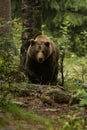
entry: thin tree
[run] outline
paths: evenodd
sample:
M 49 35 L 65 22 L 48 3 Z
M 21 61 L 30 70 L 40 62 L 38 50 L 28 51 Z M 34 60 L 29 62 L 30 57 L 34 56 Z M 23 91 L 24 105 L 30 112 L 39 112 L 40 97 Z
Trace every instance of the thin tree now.
M 23 26 L 22 41 L 21 53 L 20 60 L 20 67 L 23 71 L 24 65 L 25 67 L 26 53 L 27 49 L 29 45 L 29 41 L 31 38 L 35 38 L 36 35 L 41 34 L 41 30 L 42 16 L 42 5 L 41 0 L 22 0 L 22 20 Z

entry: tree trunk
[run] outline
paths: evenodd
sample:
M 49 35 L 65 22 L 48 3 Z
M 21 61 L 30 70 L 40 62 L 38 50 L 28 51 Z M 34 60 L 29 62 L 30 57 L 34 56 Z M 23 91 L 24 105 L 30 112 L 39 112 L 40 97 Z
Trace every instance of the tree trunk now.
M 5 1 L 1 0 L 0 1 L 0 17 L 2 25 L 4 23 L 2 22 L 7 22 L 11 20 L 11 0 L 3 0 Z M 6 34 L 10 33 L 11 29 L 11 26 L 4 26 L 6 27 L 0 28 L 0 36 L 2 32 L 3 36 L 4 34 L 8 35 Z
M 26 52 L 28 48 L 29 44 L 29 42 L 28 42 L 31 38 L 35 38 L 35 36 L 38 36 L 36 35 L 41 34 L 41 27 L 42 13 L 42 9 L 41 0 L 22 0 L 22 15 L 23 13 L 22 18 L 23 26 L 22 41 L 21 53 L 20 60 L 20 66 L 21 70 L 23 70 L 25 65 L 26 57 Z
M 3 0 L 5 1 L 1 0 L 0 1 L 0 37 L 1 35 L 0 44 L 0 50 L 4 50 L 6 52 L 13 52 L 11 53 L 17 55 L 17 53 L 18 53 L 15 45 L 13 41 L 12 34 L 12 27 L 10 22 L 11 20 L 11 0 Z

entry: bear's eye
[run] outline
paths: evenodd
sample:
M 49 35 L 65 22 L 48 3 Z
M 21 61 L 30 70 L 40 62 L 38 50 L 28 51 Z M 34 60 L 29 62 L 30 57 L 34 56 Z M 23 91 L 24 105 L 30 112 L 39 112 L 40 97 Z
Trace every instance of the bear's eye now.
M 48 48 L 50 44 L 49 42 L 45 42 L 45 44 Z
M 42 51 L 43 55 L 45 52 L 46 51 Z
M 36 54 L 37 53 L 40 51 L 36 50 Z

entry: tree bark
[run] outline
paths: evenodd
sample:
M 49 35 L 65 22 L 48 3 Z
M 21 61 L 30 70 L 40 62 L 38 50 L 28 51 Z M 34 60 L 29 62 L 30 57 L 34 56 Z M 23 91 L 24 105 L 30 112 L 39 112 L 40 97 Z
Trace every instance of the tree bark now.
M 6 52 L 12 52 L 12 54 L 17 55 L 18 53 L 18 52 L 15 45 L 13 41 L 12 28 L 10 21 L 11 21 L 11 0 L 3 0 L 5 1 L 1 0 L 0 1 L 0 37 L 1 35 L 0 44 L 0 50 L 4 50 Z
M 34 38 L 39 34 L 41 34 L 41 25 L 42 21 L 41 23 L 42 17 L 42 9 L 41 0 L 22 0 L 22 20 L 23 26 L 22 41 L 21 51 L 20 62 L 20 66 L 21 70 L 23 70 L 25 65 L 26 57 L 26 52 L 28 48 L 29 44 L 29 40 L 32 38 Z
M 3 22 L 7 22 L 11 20 L 11 0 L 3 0 L 5 1 L 1 0 L 0 1 L 0 17 L 2 22 L 1 22 L 3 25 Z M 0 33 L 2 33 L 2 35 L 6 34 L 7 36 L 8 32 L 9 34 L 11 30 L 11 26 L 6 26 L 1 28 L 0 29 Z

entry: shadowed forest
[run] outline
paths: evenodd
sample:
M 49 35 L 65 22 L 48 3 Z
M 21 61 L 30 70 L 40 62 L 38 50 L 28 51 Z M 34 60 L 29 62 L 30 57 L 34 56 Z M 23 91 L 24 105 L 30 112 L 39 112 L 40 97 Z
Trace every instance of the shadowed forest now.
M 87 130 L 87 0 L 4 0 L 0 0 L 0 130 Z M 29 71 L 25 69 L 27 58 L 27 54 L 29 50 L 29 47 L 35 45 L 34 41 L 30 46 L 30 40 L 34 39 L 39 35 L 46 35 L 49 39 L 53 41 L 59 50 L 58 57 L 59 57 L 58 62 L 58 74 L 56 84 L 51 84 L 51 82 L 43 84 L 39 80 L 38 84 L 33 83 L 29 78 L 26 73 Z M 47 42 L 45 47 L 49 47 L 49 43 Z M 45 76 L 50 75 L 50 73 L 46 73 Z

